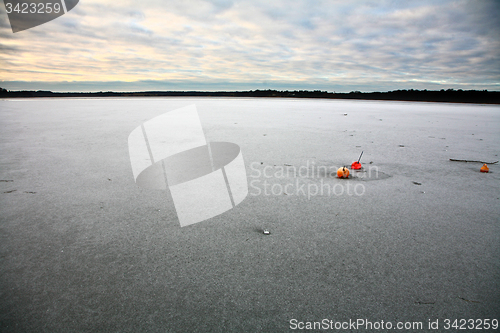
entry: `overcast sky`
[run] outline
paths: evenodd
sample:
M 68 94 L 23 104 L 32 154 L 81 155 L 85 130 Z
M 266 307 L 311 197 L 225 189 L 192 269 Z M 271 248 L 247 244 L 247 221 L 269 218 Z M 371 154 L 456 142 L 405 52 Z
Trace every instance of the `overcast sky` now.
M 251 0 L 144 0 L 138 1 L 82 0 L 72 11 L 48 23 L 17 33 L 12 33 L 4 5 L 0 3 L 0 87 L 13 90 L 24 89 L 63 91 L 201 90 L 300 89 L 346 92 L 353 90 L 370 91 L 383 91 L 399 89 L 477 89 L 500 90 L 500 0 L 454 1 L 379 1 Z

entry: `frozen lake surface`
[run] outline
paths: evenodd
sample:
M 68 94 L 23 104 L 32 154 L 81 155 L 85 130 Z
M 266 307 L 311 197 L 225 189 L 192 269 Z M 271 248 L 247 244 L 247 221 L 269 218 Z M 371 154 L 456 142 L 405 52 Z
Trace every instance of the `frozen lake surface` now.
M 438 319 L 441 331 L 445 319 L 474 319 L 499 318 L 500 300 L 500 166 L 490 163 L 490 173 L 479 173 L 480 163 L 449 162 L 449 158 L 495 162 L 500 152 L 500 106 L 493 105 L 301 99 L 168 98 L 68 99 L 0 99 L 0 261 L 0 331 L 5 332 L 115 332 L 282 332 L 290 330 L 290 321 L 347 321 L 361 318 L 376 322 L 422 322 L 425 332 L 429 321 Z M 138 188 L 133 179 L 127 141 L 130 131 L 155 116 L 192 104 L 196 105 L 208 141 L 227 141 L 240 145 L 248 176 L 249 196 L 235 208 L 203 222 L 181 228 L 169 192 Z M 354 178 L 340 181 L 329 173 L 358 159 L 361 152 L 365 173 L 353 172 Z M 271 235 L 263 235 L 262 229 L 270 229 Z

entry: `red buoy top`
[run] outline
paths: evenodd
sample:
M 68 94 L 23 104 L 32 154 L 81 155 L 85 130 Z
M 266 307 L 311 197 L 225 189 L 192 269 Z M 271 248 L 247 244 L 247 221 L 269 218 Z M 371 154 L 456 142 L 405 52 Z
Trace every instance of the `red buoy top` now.
M 357 162 L 353 162 L 351 166 L 351 169 L 356 170 L 362 169 L 360 168 L 362 167 L 360 163 L 356 161 Z

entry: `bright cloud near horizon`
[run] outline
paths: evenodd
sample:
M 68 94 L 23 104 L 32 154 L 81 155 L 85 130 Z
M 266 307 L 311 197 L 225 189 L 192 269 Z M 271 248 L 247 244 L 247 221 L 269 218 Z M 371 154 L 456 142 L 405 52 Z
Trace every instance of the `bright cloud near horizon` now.
M 4 6 L 0 4 L 0 87 L 12 90 L 95 91 L 184 90 L 247 90 L 254 89 L 352 91 L 383 91 L 399 89 L 455 89 L 500 90 L 500 1 L 492 0 L 395 1 L 221 0 L 130 1 L 82 0 L 73 10 L 55 20 L 28 30 L 12 33 Z

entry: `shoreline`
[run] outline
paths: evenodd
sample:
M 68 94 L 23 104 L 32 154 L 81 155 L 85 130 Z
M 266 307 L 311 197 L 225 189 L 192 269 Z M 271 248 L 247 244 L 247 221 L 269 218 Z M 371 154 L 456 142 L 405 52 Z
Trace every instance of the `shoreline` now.
M 307 91 L 303 90 L 297 91 L 260 90 L 250 91 L 155 91 L 129 92 L 70 92 L 34 91 L 9 91 L 0 88 L 0 98 L 47 98 L 96 97 L 100 98 L 119 97 L 208 97 L 212 98 L 216 97 L 239 98 L 281 98 L 314 99 L 355 100 L 380 101 L 399 101 L 412 102 L 486 104 L 500 104 L 500 91 L 455 90 L 442 90 L 438 91 L 416 90 L 400 90 L 384 92 L 363 92 L 355 91 L 348 93 L 339 93 L 323 91 Z

